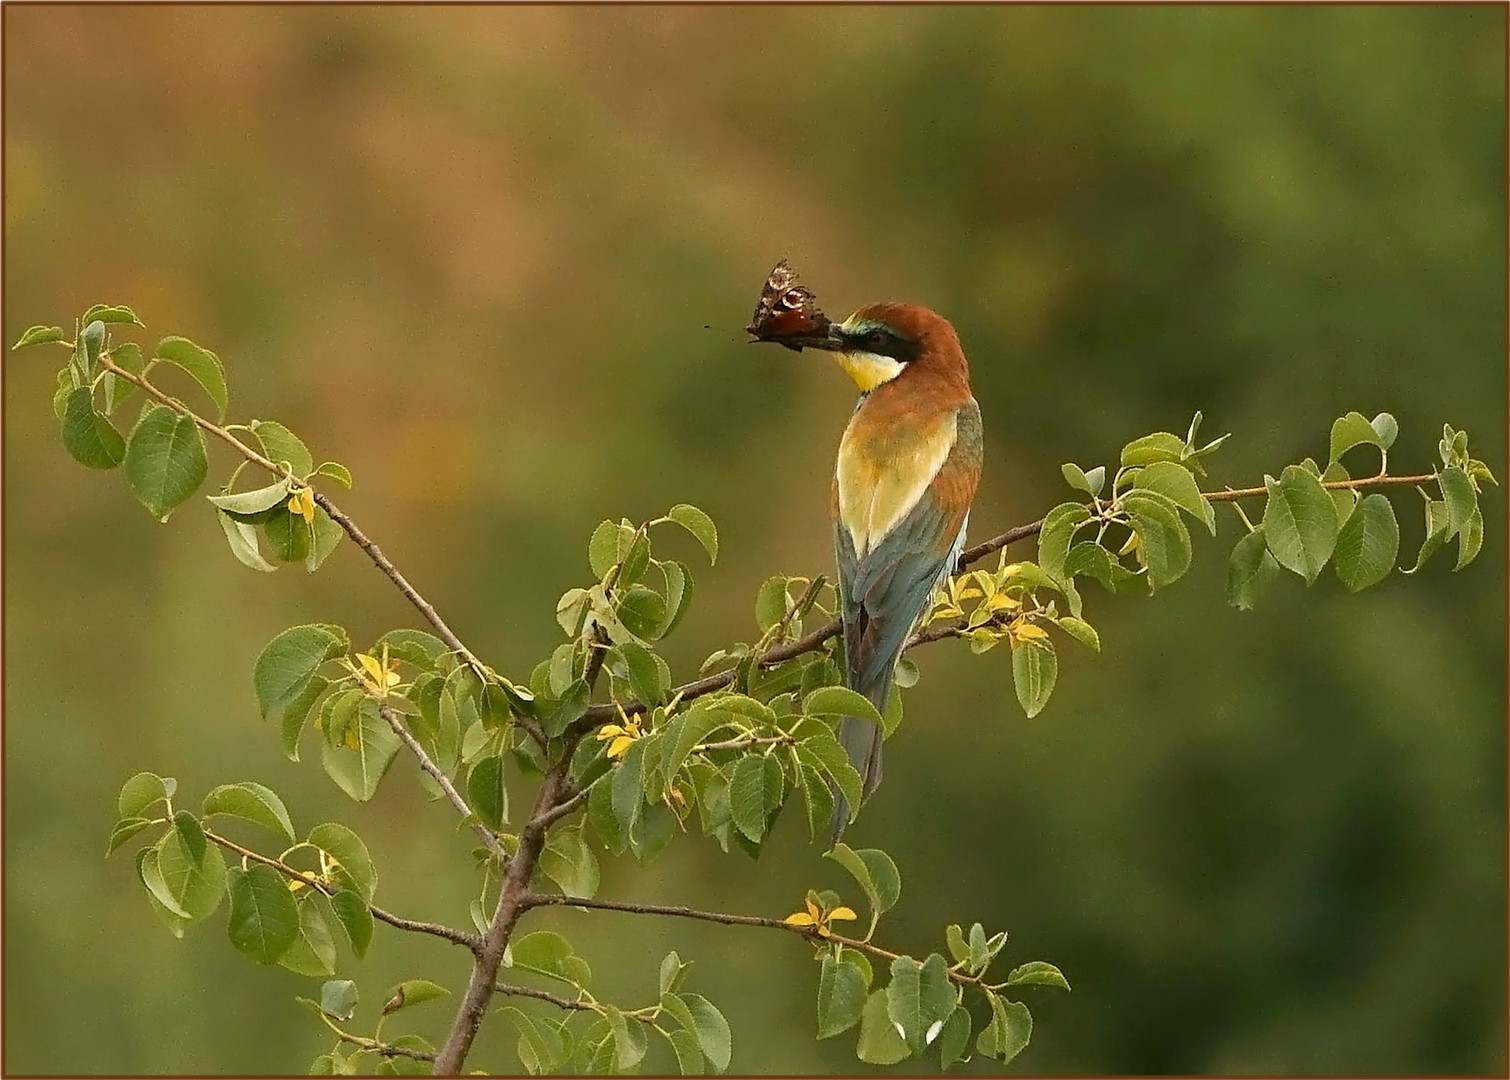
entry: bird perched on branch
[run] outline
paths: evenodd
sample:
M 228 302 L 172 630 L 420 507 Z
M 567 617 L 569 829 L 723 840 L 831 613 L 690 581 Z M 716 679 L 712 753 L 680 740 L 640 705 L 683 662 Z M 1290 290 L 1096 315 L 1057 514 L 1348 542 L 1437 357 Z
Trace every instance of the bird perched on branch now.
M 790 298 L 784 310 L 781 295 L 765 296 L 750 330 L 763 340 L 829 351 L 860 388 L 861 397 L 840 442 L 832 498 L 847 683 L 884 713 L 897 660 L 936 591 L 952 572 L 963 545 L 971 506 L 982 468 L 982 427 L 978 406 L 971 393 L 966 359 L 956 332 L 948 321 L 924 306 L 881 302 L 860 309 L 842 323 L 829 323 L 812 301 L 782 264 L 766 289 L 785 284 Z M 840 723 L 839 739 L 863 780 L 863 796 L 869 798 L 882 777 L 882 732 L 869 720 L 849 716 Z M 838 840 L 851 815 L 846 799 L 836 790 L 830 841 Z

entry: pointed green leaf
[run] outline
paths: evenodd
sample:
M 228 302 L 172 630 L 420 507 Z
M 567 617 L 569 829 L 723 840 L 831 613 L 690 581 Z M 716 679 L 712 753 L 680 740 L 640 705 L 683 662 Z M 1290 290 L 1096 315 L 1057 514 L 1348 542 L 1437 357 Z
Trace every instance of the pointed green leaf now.
M 1263 532 L 1269 549 L 1280 566 L 1300 575 L 1312 584 L 1333 552 L 1337 540 L 1338 524 L 1332 500 L 1318 479 L 1299 466 L 1292 465 L 1284 469 L 1278 481 L 1265 477 L 1268 497 L 1263 519 Z
M 1064 578 L 1065 563 L 1076 531 L 1092 518 L 1091 512 L 1083 503 L 1067 502 L 1055 507 L 1046 514 L 1039 534 L 1038 563 L 1043 570 L 1056 579 Z
M 1057 625 L 1081 643 L 1099 652 L 1100 648 L 1099 636 L 1096 630 L 1084 620 L 1069 616 L 1057 619 Z
M 322 763 L 326 772 L 349 797 L 360 802 L 368 801 L 374 796 L 381 781 L 392 764 L 402 744 L 399 737 L 369 699 L 359 706 L 356 721 L 350 724 L 340 745 L 334 745 L 328 740 L 322 744 Z
M 126 454 L 126 442 L 105 417 L 96 412 L 93 407 L 91 390 L 86 386 L 71 391 L 67 396 L 61 427 L 61 437 L 66 449 L 78 462 L 90 468 L 109 469 L 120 465 Z
M 35 325 L 28 328 L 15 343 L 11 348 L 14 350 L 34 345 L 61 342 L 65 340 L 63 328 L 54 326 Z
M 881 725 L 884 721 L 872 702 L 857 692 L 841 686 L 825 686 L 811 692 L 803 702 L 803 714 L 811 716 L 857 717 Z
M 763 839 L 766 825 L 765 786 L 765 759 L 759 755 L 746 755 L 736 762 L 730 782 L 730 808 L 734 823 L 741 832 L 753 842 L 758 843 Z
M 345 534 L 344 529 L 333 520 L 323 507 L 317 505 L 314 511 L 314 521 L 310 528 L 310 540 L 308 550 L 304 558 L 306 570 L 313 574 L 334 551 Z
M 1482 547 L 1484 535 L 1484 522 L 1481 510 L 1476 506 L 1473 513 L 1459 534 L 1459 554 L 1454 570 L 1461 570 L 1474 560 Z
M 312 829 L 308 836 L 308 842 L 325 853 L 340 869 L 335 876 L 338 887 L 351 889 L 369 904 L 376 888 L 376 872 L 365 844 L 352 830 L 338 823 L 324 823 Z
M 131 308 L 124 305 L 113 305 L 97 304 L 90 307 L 81 318 L 81 322 L 87 325 L 97 320 L 103 323 L 112 324 L 124 323 L 139 326 L 144 326 Z
M 546 845 L 540 856 L 540 869 L 561 888 L 565 896 L 590 898 L 596 893 L 600 880 L 600 868 L 596 857 L 585 841 L 580 826 L 557 829 L 549 834 Z
M 176 783 L 149 772 L 140 772 L 127 780 L 120 790 L 117 802 L 119 818 L 141 817 L 157 801 L 170 799 L 176 788 Z
M 319 464 L 314 470 L 313 475 L 324 476 L 330 478 L 343 487 L 348 489 L 352 488 L 353 478 L 349 469 L 341 463 L 334 461 L 326 461 Z
M 853 849 L 840 841 L 824 856 L 845 868 L 861 887 L 871 907 L 873 918 L 877 918 L 893 907 L 899 899 L 901 888 L 900 875 L 893 860 L 881 849 Z
M 1133 481 L 1135 491 L 1151 491 L 1168 499 L 1176 506 L 1204 524 L 1212 535 L 1216 534 L 1215 510 L 1201 492 L 1195 478 L 1188 469 L 1181 465 L 1168 462 L 1157 462 L 1142 469 Z
M 334 892 L 329 898 L 332 909 L 346 936 L 357 959 L 364 957 L 372 937 L 374 922 L 370 909 L 362 897 L 350 889 L 342 888 Z
M 954 1009 L 944 1023 L 937 1040 L 940 1052 L 941 1069 L 946 1070 L 952 1065 L 963 1061 L 971 1030 L 971 1020 L 968 1009 L 961 1005 Z
M 848 1030 L 859 1022 L 866 1002 L 868 986 L 863 975 L 856 966 L 838 961 L 833 956 L 824 956 L 820 975 L 817 1006 L 819 1039 L 828 1038 Z
M 171 335 L 160 341 L 154 354 L 155 358 L 168 362 L 182 369 L 197 381 L 206 392 L 217 407 L 219 419 L 224 420 L 228 403 L 228 390 L 222 365 L 216 354 L 195 344 L 186 338 Z
M 382 1011 L 383 1015 L 388 1015 L 401 1009 L 445 997 L 450 996 L 450 990 L 434 982 L 424 979 L 410 979 L 389 988 Z
M 1279 573 L 1279 567 L 1268 549 L 1263 527 L 1259 526 L 1241 539 L 1234 548 L 1228 566 L 1226 592 L 1228 603 L 1240 610 L 1252 610 L 1260 597 Z
M 319 1009 L 338 1020 L 349 1020 L 354 1014 L 359 1000 L 359 996 L 356 984 L 350 980 L 332 980 L 324 983 L 321 988 Z
M 1006 1064 L 1017 1056 L 1028 1044 L 1032 1029 L 1031 1015 L 1025 1006 L 1017 1002 L 1005 1001 L 993 993 L 989 997 L 992 1013 L 991 1023 L 980 1034 L 977 1045 L 982 1054 Z
M 1381 434 L 1361 413 L 1354 411 L 1336 420 L 1331 429 L 1329 445 L 1329 461 L 1336 464 L 1349 449 L 1359 445 L 1371 445 L 1383 450 L 1387 449 L 1387 444 Z M 1389 414 L 1380 414 L 1381 419 Z
M 695 1025 L 699 1047 L 718 1073 L 725 1071 L 730 1064 L 732 1053 L 732 1036 L 729 1025 L 720 1010 L 701 995 L 688 993 L 680 995 L 692 1015 Z
M 1447 511 L 1447 522 L 1444 543 L 1458 535 L 1465 526 L 1477 508 L 1477 495 L 1467 474 L 1463 469 L 1453 466 L 1442 470 L 1438 478 Z
M 216 516 L 233 554 L 244 566 L 263 572 L 273 572 L 278 568 L 269 562 L 261 555 L 254 527 L 243 522 L 239 521 L 222 511 L 216 510 Z
M 870 1064 L 889 1065 L 902 1061 L 909 1056 L 908 1047 L 888 1015 L 888 994 L 885 990 L 872 993 L 867 1000 L 862 1011 L 859 1037 L 856 1052 L 859 1059 Z
M 276 464 L 287 464 L 294 475 L 301 478 L 306 477 L 314 471 L 313 458 L 303 441 L 284 425 L 274 421 L 253 420 L 248 424 L 261 443 L 267 457 Z
M 1394 566 L 1399 546 L 1399 528 L 1390 502 L 1383 494 L 1373 493 L 1363 498 L 1355 507 L 1338 534 L 1334 556 L 1334 568 L 1339 581 L 1351 592 L 1356 592 L 1375 584 L 1387 577 Z
M 900 1032 L 912 1055 L 920 1054 L 939 1032 L 944 1021 L 957 1004 L 957 997 L 951 986 L 944 959 L 934 952 L 921 964 L 911 957 L 903 956 L 893 961 L 891 967 L 892 979 L 886 990 L 888 1019 L 900 1028 Z
M 655 656 L 645 646 L 629 640 L 618 647 L 628 669 L 630 685 L 637 699 L 648 706 L 653 706 L 661 702 L 664 690 Z
M 260 515 L 287 502 L 292 482 L 284 478 L 262 488 L 246 491 L 206 496 L 207 500 L 219 509 L 243 517 L 251 517 Z
M 107 857 L 137 834 L 154 824 L 153 820 L 143 817 L 127 817 L 116 822 L 111 832 L 106 853 Z
M 148 404 L 126 444 L 124 459 L 127 479 L 132 491 L 155 518 L 165 522 L 174 509 L 192 496 L 204 479 L 207 469 L 206 451 L 202 436 L 193 418 L 161 405 Z
M 221 814 L 239 817 L 280 833 L 292 844 L 296 838 L 288 813 L 280 797 L 268 787 L 253 781 L 217 786 L 207 794 L 202 805 L 202 813 L 207 816 Z
M 185 833 L 194 836 L 198 823 L 181 828 L 175 818 L 175 830 L 164 835 L 157 847 L 157 868 L 164 888 L 173 901 L 170 905 L 160 892 L 158 896 L 170 910 L 196 921 L 206 918 L 217 909 L 225 892 L 226 872 L 224 860 L 218 847 L 205 843 L 197 857 L 193 852 L 193 839 L 185 839 Z M 204 837 L 201 829 L 197 834 L 199 842 L 204 843 Z
M 297 904 L 284 878 L 276 869 L 254 862 L 248 869 L 233 867 L 228 873 L 231 908 L 228 930 L 231 941 L 237 949 L 261 964 L 274 964 L 299 936 L 300 917 Z
M 719 544 L 717 530 L 711 518 L 702 510 L 689 504 L 680 504 L 671 508 L 667 516 L 694 536 L 704 548 L 708 555 L 711 564 L 716 563 Z
M 299 917 L 298 934 L 294 942 L 278 959 L 278 964 L 298 974 L 312 977 L 328 976 L 335 971 L 336 952 L 333 935 L 313 893 L 307 889 L 301 891 L 296 898 Z
M 1132 528 L 1139 535 L 1141 557 L 1148 570 L 1148 578 L 1155 587 L 1171 584 L 1187 571 L 1191 558 L 1191 542 L 1188 531 L 1177 513 L 1167 502 L 1155 497 L 1133 493 L 1124 498 L 1122 505 L 1128 514 Z
M 1028 718 L 1033 718 L 1043 709 L 1052 694 L 1057 678 L 1057 657 L 1051 641 L 1043 640 L 1030 643 L 1014 643 L 1012 650 L 1012 667 L 1014 686 L 1017 697 Z
M 1185 441 L 1168 432 L 1157 432 L 1134 440 L 1126 445 L 1121 451 L 1120 462 L 1122 466 L 1144 466 L 1163 461 L 1172 462 L 1180 462 L 1185 446 Z
M 263 717 L 267 718 L 285 709 L 298 699 L 317 674 L 319 666 L 326 661 L 345 655 L 349 647 L 349 641 L 341 628 L 327 624 L 306 624 L 288 629 L 277 635 L 263 650 L 255 663 L 253 679 L 260 711 Z

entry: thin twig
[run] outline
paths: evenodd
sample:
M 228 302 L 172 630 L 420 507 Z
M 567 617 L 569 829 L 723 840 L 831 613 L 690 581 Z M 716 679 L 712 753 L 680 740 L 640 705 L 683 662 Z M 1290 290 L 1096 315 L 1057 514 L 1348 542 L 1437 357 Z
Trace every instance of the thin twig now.
M 584 788 L 577 790 L 563 801 L 533 820 L 529 824 L 546 831 L 562 818 L 566 817 L 588 801 L 593 787 L 604 777 L 612 775 L 611 771 L 603 775 Z
M 408 729 L 390 705 L 382 702 L 379 706 L 379 713 L 399 738 L 417 758 L 421 767 L 441 788 L 453 806 L 464 819 L 474 817 L 473 812 L 445 772 L 438 767 Z M 479 821 L 474 820 L 473 828 L 489 849 L 501 859 L 506 861 L 508 856 L 496 834 Z
M 774 918 L 700 910 L 678 905 L 654 905 L 536 893 L 530 893 L 523 899 L 526 907 L 561 906 L 621 912 L 632 914 L 665 916 L 710 922 L 723 925 L 756 927 L 784 931 L 817 943 L 830 942 L 854 949 L 888 961 L 894 961 L 902 955 L 865 941 L 848 937 L 814 925 L 796 925 Z M 983 980 L 951 969 L 948 974 L 956 983 L 983 988 L 987 985 Z
M 548 1002 L 564 1010 L 587 1011 L 600 1011 L 587 1002 L 567 998 L 542 990 L 515 984 L 495 983 L 493 992 L 501 995 L 528 997 Z
M 436 936 L 465 947 L 474 952 L 479 948 L 480 940 L 477 936 L 448 926 L 403 918 L 369 903 L 368 908 L 374 918 L 402 930 Z M 206 838 L 243 857 L 272 867 L 291 879 L 296 880 L 329 896 L 334 890 L 318 877 L 293 867 L 282 861 L 247 848 L 216 833 L 206 830 Z
M 433 1062 L 437 1056 L 433 1053 L 396 1046 L 341 1030 L 332 1026 L 342 1042 L 352 1044 L 385 1057 L 400 1056 L 426 1062 Z
M 1358 489 L 1367 487 L 1391 485 L 1415 485 L 1437 480 L 1436 473 L 1413 476 L 1397 476 L 1379 475 L 1364 478 L 1336 481 L 1322 481 L 1321 486 L 1328 490 Z M 1266 486 L 1241 489 L 1227 489 L 1217 492 L 1203 492 L 1204 497 L 1210 502 L 1228 502 L 1246 498 L 1260 497 L 1269 494 Z

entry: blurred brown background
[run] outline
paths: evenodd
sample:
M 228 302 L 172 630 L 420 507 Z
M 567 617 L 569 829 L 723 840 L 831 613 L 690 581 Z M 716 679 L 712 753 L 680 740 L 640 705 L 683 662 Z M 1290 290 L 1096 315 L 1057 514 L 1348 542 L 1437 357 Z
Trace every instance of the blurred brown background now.
M 1392 466 L 1429 468 L 1444 419 L 1505 476 L 1505 9 L 1484 7 L 585 8 L 5 7 L 5 334 L 72 318 L 92 301 L 131 303 L 156 335 L 186 333 L 227 360 L 236 418 L 279 418 L 357 475 L 346 506 L 480 653 L 521 679 L 557 641 L 553 601 L 586 575 L 585 540 L 598 520 L 696 502 L 719 521 L 725 552 L 666 654 L 685 675 L 714 647 L 752 634 L 754 589 L 767 574 L 829 569 L 829 469 L 854 390 L 823 358 L 745 346 L 740 332 L 771 262 L 788 255 L 833 314 L 885 297 L 929 303 L 956 322 L 970 355 L 989 445 L 975 538 L 1033 518 L 1062 497 L 1059 462 L 1105 463 L 1128 438 L 1206 412 L 1209 433 L 1236 432 L 1213 479 L 1240 485 L 1325 447 L 1330 420 L 1349 409 L 1394 411 L 1402 426 Z M 932 646 L 888 757 L 886 782 L 851 839 L 891 850 L 903 870 L 904 899 L 882 932 L 895 947 L 926 953 L 949 920 L 1011 930 L 1007 960 L 1055 960 L 1076 990 L 1029 997 L 1039 1027 L 1014 1072 L 1505 1072 L 1505 524 L 1503 492 L 1493 490 L 1484 555 L 1456 577 L 1445 554 L 1424 573 L 1348 598 L 1334 580 L 1281 582 L 1256 614 L 1232 612 L 1221 592 L 1236 519 L 1198 545 L 1190 578 L 1149 601 L 1087 595 L 1105 654 L 1068 653 L 1053 703 L 1030 723 L 1011 699 L 1008 656 Z M 263 642 L 295 621 L 341 621 L 359 642 L 417 618 L 349 544 L 318 574 L 256 575 L 233 561 L 202 502 L 155 526 L 114 475 L 81 470 L 61 450 L 49 402 L 57 358 L 32 350 L 6 358 L 6 1067 L 13 1072 L 301 1071 L 329 1040 L 292 1000 L 310 981 L 247 963 L 225 941 L 223 912 L 178 943 L 151 916 L 126 858 L 101 859 L 119 781 L 142 767 L 177 776 L 191 801 L 220 781 L 260 779 L 284 793 L 300 829 L 340 815 L 373 844 L 383 905 L 413 916 L 466 922 L 468 843 L 400 761 L 375 803 L 353 809 L 313 763 L 289 764 L 254 711 L 249 666 Z M 815 974 L 800 944 L 737 930 L 551 913 L 594 964 L 605 995 L 638 1004 L 668 947 L 697 962 L 689 986 L 727 1007 L 741 1072 L 852 1070 L 852 1039 L 813 1041 Z M 606 864 L 604 896 L 784 914 L 806 886 L 841 884 L 789 816 L 760 864 L 690 839 L 651 868 Z M 372 1008 L 389 982 L 424 974 L 460 989 L 468 966 L 458 950 L 383 930 L 366 962 L 340 961 Z M 513 1034 L 493 1022 L 472 1063 L 514 1069 Z M 1421 536 L 1415 494 L 1400 492 L 1406 558 Z M 443 1033 L 449 1006 L 415 1010 L 422 1031 Z

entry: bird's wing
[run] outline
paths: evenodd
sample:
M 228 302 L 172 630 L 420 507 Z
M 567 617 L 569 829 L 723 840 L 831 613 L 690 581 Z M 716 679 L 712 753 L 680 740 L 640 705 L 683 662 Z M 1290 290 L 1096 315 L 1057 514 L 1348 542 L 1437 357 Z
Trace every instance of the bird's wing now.
M 836 526 L 839 580 L 849 684 L 883 708 L 892 668 L 907 638 L 943 577 L 949 573 L 962 545 L 966 521 L 980 473 L 979 413 L 973 401 L 959 411 L 959 429 L 955 445 L 913 507 L 864 556 L 857 556 L 852 539 L 842 522 Z

